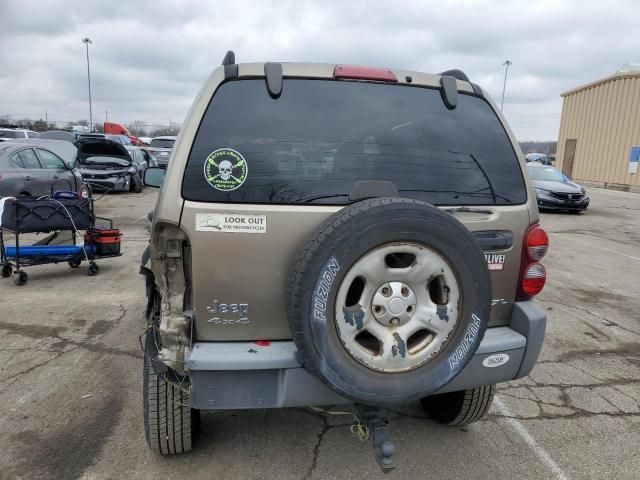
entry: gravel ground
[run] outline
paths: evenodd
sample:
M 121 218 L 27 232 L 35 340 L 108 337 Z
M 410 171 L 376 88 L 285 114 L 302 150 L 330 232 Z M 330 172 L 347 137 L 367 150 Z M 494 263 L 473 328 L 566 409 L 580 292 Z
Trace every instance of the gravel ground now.
M 98 214 L 112 217 L 124 231 L 124 256 L 100 262 L 100 275 L 88 278 L 85 265 L 74 271 L 65 264 L 30 268 L 28 285 L 19 288 L 5 278 L 0 284 L 0 478 L 17 478 L 141 478 L 292 479 L 313 478 L 368 479 L 381 477 L 369 446 L 351 435 L 349 418 L 328 416 L 301 409 L 244 411 L 202 414 L 202 437 L 191 454 L 165 459 L 151 453 L 144 442 L 141 408 L 142 358 L 137 339 L 143 327 L 144 290 L 137 263 L 147 241 L 146 213 L 154 207 L 156 192 L 148 188 L 143 194 L 111 194 L 98 202 Z M 539 298 L 549 315 L 547 338 L 539 363 L 528 378 L 501 385 L 489 417 L 467 428 L 445 428 L 425 418 L 418 407 L 392 413 L 399 468 L 384 478 L 565 479 L 637 479 L 640 472 L 640 195 L 591 188 L 592 208 L 582 215 L 543 214 L 542 224 L 550 234 L 551 248 L 545 260 L 549 276 L 546 288 Z

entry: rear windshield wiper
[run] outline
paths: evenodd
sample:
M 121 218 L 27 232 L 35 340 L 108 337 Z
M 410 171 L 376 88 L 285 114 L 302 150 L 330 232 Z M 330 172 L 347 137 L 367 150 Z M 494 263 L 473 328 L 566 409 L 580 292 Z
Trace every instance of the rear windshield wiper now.
M 472 196 L 489 197 L 495 200 L 499 198 L 507 202 L 511 202 L 509 198 L 502 195 L 491 193 L 482 191 L 491 188 L 487 187 L 481 190 L 469 191 L 441 190 L 408 189 L 402 189 L 398 192 L 412 192 L 433 193 L 437 193 L 450 194 L 455 196 L 453 197 L 457 199 L 461 196 Z
M 312 202 L 316 200 L 334 198 L 345 197 L 349 198 L 349 194 L 332 194 L 330 195 L 321 195 L 309 197 L 302 198 L 297 201 L 299 203 L 308 203 Z

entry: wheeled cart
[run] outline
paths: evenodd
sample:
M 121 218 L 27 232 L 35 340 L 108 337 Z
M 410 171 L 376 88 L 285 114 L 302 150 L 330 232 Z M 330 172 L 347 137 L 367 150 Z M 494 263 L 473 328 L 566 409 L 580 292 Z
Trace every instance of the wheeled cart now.
M 120 256 L 120 240 L 122 235 L 118 229 L 114 229 L 111 220 L 95 216 L 92 198 L 79 198 L 71 192 L 64 192 L 63 196 L 58 193 L 50 197 L 21 197 L 5 199 L 0 208 L 2 213 L 0 217 L 0 258 L 2 278 L 6 278 L 12 275 L 15 285 L 24 285 L 29 277 L 23 268 L 29 266 L 66 262 L 73 268 L 79 267 L 83 261 L 88 261 L 88 274 L 92 276 L 98 273 L 97 259 Z M 49 233 L 44 239 L 30 245 L 21 245 L 21 233 Z M 15 235 L 15 245 L 6 245 L 4 236 L 5 232 Z M 82 230 L 84 233 L 84 243 L 77 242 Z

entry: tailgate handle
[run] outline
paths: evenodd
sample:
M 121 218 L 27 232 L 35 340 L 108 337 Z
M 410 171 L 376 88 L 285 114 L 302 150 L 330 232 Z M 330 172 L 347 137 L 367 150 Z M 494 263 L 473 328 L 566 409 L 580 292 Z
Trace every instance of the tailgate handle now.
M 513 244 L 513 233 L 510 231 L 481 231 L 472 233 L 473 234 L 483 250 L 505 250 L 511 248 Z

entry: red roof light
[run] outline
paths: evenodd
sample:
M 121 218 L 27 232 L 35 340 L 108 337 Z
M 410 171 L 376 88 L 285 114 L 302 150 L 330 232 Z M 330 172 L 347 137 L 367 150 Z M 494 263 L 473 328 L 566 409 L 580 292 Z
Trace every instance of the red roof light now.
M 346 65 L 336 65 L 334 72 L 334 79 L 341 79 L 368 80 L 376 81 L 391 82 L 397 83 L 398 80 L 392 71 L 385 68 L 365 67 Z

